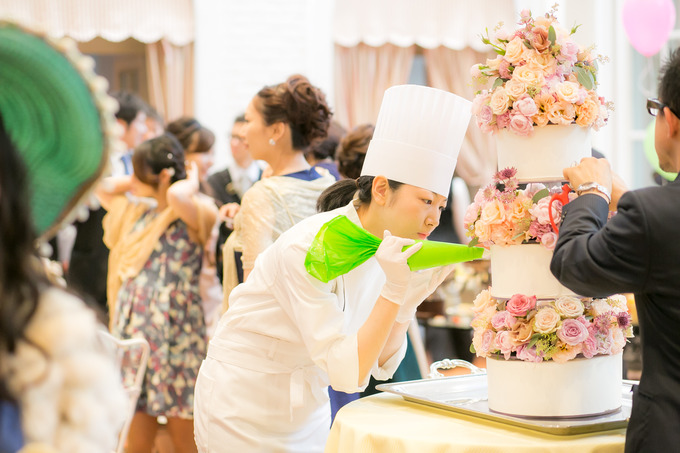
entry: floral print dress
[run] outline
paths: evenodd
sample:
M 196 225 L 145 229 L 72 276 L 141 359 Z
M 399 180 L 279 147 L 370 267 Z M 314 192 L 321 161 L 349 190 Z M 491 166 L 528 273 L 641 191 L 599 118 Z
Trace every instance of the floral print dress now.
M 121 338 L 143 337 L 149 342 L 151 351 L 143 384 L 136 409 L 153 416 L 161 415 L 186 419 L 193 418 L 193 399 L 195 382 L 200 365 L 206 354 L 207 349 L 205 324 L 199 291 L 199 277 L 202 259 L 202 248 L 200 244 L 190 239 L 187 225 L 181 220 L 175 220 L 161 236 L 155 248 L 139 274 L 124 281 L 118 294 L 118 313 L 113 325 L 114 334 Z M 134 229 L 142 228 L 156 215 L 151 209 L 136 222 Z

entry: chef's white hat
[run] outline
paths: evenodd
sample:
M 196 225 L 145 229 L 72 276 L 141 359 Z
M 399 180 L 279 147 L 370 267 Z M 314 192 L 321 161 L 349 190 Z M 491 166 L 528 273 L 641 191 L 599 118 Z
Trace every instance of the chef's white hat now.
M 372 176 L 382 175 L 391 180 L 423 188 L 447 197 L 449 193 L 451 182 L 457 159 L 471 117 L 471 102 L 452 93 L 437 89 L 418 85 L 401 85 L 391 87 L 385 91 L 373 136 L 368 148 L 361 175 Z

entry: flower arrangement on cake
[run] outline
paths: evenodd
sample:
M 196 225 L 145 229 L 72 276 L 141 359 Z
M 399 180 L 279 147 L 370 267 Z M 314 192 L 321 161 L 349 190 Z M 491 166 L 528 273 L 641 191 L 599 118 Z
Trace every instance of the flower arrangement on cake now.
M 472 204 L 468 206 L 464 220 L 466 235 L 472 238 L 470 244 L 482 246 L 488 249 L 492 245 L 506 246 L 527 243 L 540 243 L 550 250 L 554 249 L 558 237 L 550 221 L 548 210 L 551 195 L 562 189 L 558 187 L 549 188 L 539 183 L 530 184 L 524 189 L 520 190 L 515 168 L 506 168 L 496 173 L 491 184 L 480 189 L 475 196 Z M 562 204 L 557 199 L 551 207 L 554 222 L 558 224 L 561 218 Z
M 474 302 L 475 317 L 471 324 L 474 330 L 472 347 L 479 357 L 502 357 L 506 360 L 513 358 L 530 362 L 540 362 L 550 360 L 561 363 L 574 359 L 580 354 L 584 357 L 591 358 L 597 355 L 613 355 L 621 352 L 628 338 L 633 336 L 631 320 L 625 295 L 614 295 L 604 299 L 581 298 L 566 296 L 550 300 L 537 300 L 535 296 L 517 294 L 506 300 L 492 298 L 486 289 L 478 295 Z
M 494 37 L 483 36 L 481 40 L 499 54 L 495 59 L 487 59 L 485 64 L 474 64 L 471 69 L 471 75 L 478 90 L 471 109 L 482 132 L 493 133 L 506 128 L 520 136 L 531 136 L 535 127 L 542 127 L 550 124 L 567 125 L 575 123 L 583 127 L 592 127 L 596 130 L 605 124 L 611 105 L 596 94 L 598 61 L 605 61 L 604 57 L 592 55 L 593 46 L 584 48 L 575 43 L 572 37 L 578 26 L 568 31 L 562 28 L 555 18 L 556 6 L 544 16 L 533 18 L 529 10 L 523 10 L 520 15 L 520 28 L 513 32 L 497 27 Z

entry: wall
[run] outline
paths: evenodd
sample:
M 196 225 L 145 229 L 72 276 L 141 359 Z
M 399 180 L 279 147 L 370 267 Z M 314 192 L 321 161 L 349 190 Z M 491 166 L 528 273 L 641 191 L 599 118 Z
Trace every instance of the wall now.
M 228 136 L 234 117 L 243 112 L 251 98 L 264 86 L 281 82 L 294 73 L 304 74 L 327 94 L 329 102 L 332 102 L 333 72 L 332 21 L 333 0 L 245 0 L 241 1 L 195 0 L 196 29 L 195 52 L 195 107 L 196 117 L 215 132 L 217 139 L 215 151 L 215 169 L 223 168 L 231 159 L 229 151 Z

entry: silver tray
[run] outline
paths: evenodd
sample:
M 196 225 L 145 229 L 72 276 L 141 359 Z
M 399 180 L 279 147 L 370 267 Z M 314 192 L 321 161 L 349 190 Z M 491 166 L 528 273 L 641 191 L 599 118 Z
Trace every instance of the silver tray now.
M 486 374 L 466 375 L 376 385 L 377 390 L 398 395 L 409 401 L 463 414 L 551 434 L 568 435 L 594 432 L 625 428 L 631 413 L 632 403 L 631 387 L 638 381 L 622 381 L 622 407 L 618 411 L 600 416 L 576 418 L 532 418 L 506 415 L 493 412 L 488 408 Z

